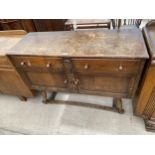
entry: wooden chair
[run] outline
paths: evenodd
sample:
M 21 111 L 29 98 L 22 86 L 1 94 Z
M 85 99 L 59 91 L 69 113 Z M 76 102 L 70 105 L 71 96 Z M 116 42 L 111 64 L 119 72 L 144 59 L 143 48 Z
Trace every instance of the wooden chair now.
M 125 26 L 135 26 L 139 28 L 140 25 L 142 21 L 142 19 L 111 19 L 113 28 L 115 29 L 118 28 L 118 29 L 123 26 L 125 29 Z
M 65 23 L 66 29 L 68 30 L 72 30 L 85 29 L 104 28 L 110 29 L 111 20 L 107 19 L 68 19 Z

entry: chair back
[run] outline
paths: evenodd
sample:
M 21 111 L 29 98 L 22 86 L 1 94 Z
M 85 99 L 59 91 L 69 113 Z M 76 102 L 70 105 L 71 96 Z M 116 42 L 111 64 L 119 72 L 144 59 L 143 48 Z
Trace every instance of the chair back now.
M 140 25 L 142 21 L 142 19 L 112 19 L 112 25 L 114 29 L 117 28 L 119 29 L 121 26 L 129 25 L 133 25 L 139 28 Z

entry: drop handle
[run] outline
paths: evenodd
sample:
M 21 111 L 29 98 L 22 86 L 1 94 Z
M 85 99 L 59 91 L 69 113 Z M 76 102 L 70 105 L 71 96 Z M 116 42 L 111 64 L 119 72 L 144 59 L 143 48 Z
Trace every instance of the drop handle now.
M 67 78 L 65 81 L 64 79 L 64 84 L 67 84 L 68 82 Z
M 85 63 L 84 68 L 86 71 L 89 67 L 89 65 L 87 64 L 86 65 Z
M 79 83 L 79 79 L 75 79 L 74 82 L 75 85 L 78 85 Z

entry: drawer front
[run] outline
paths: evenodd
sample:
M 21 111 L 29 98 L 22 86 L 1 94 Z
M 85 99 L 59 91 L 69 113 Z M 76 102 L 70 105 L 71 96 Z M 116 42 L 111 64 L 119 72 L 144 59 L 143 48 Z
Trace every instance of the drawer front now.
M 78 84 L 79 92 L 83 93 L 98 94 L 112 96 L 131 97 L 130 95 L 134 88 L 134 86 L 133 88 L 136 79 L 134 77 L 128 76 L 118 76 L 96 75 L 78 75 Z
M 72 61 L 74 69 L 75 72 L 88 73 L 120 73 L 133 74 L 137 74 L 140 69 L 140 64 L 141 66 L 140 60 L 127 60 L 105 59 L 92 59 L 94 60 L 88 59 L 73 59 Z
M 12 65 L 9 61 L 7 57 L 4 56 L 0 56 L 0 67 L 12 67 Z
M 31 57 L 25 56 L 15 56 L 11 57 L 11 58 L 16 67 L 23 68 L 21 69 L 27 70 L 36 69 L 41 70 L 41 69 L 45 70 L 56 71 L 62 71 L 63 69 L 63 64 L 61 58 L 57 58 L 41 57 L 33 57 L 29 56 Z

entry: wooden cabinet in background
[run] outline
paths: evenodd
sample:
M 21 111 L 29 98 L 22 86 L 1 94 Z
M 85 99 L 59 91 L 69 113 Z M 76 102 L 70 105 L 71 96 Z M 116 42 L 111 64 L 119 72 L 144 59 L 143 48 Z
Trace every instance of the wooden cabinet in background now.
M 135 109 L 135 114 L 144 118 L 146 129 L 149 131 L 155 131 L 155 21 L 151 22 L 146 25 L 146 26 L 143 30 L 144 36 L 148 50 L 149 54 L 150 54 L 150 58 L 147 64 L 147 67 L 145 71 L 144 76 L 142 76 L 141 88 L 137 95 L 137 97 L 135 101 L 135 106 L 134 111 Z
M 2 93 L 12 95 L 18 96 L 20 99 L 25 100 L 26 100 L 26 97 L 32 97 L 33 95 L 30 90 L 25 84 L 18 73 L 13 66 L 5 67 L 4 66 L 5 66 L 7 66 L 2 64 L 3 66 L 3 67 L 1 67 L 0 65 L 0 93 Z M 6 60 L 8 58 L 6 57 L 5 57 Z M 1 62 L 1 58 L 0 56 L 0 60 Z M 4 59 L 4 57 L 2 58 Z
M 65 21 L 67 20 L 63 19 L 0 19 L 0 30 L 25 30 L 27 32 L 34 32 L 39 31 L 37 32 L 46 31 L 61 31 L 65 30 Z
M 18 96 L 21 100 L 26 100 L 26 97 L 32 97 L 33 95 L 32 91 L 29 88 L 24 82 L 19 74 L 6 55 L 6 54 L 10 48 L 16 44 L 17 42 L 21 40 L 21 38 L 27 33 L 24 31 L 1 31 L 0 34 L 0 72 L 0 93 L 1 93 Z
M 36 30 L 35 26 L 34 25 L 33 20 L 29 19 L 0 19 L 0 26 L 2 30 L 25 30 L 27 32 L 35 32 Z

